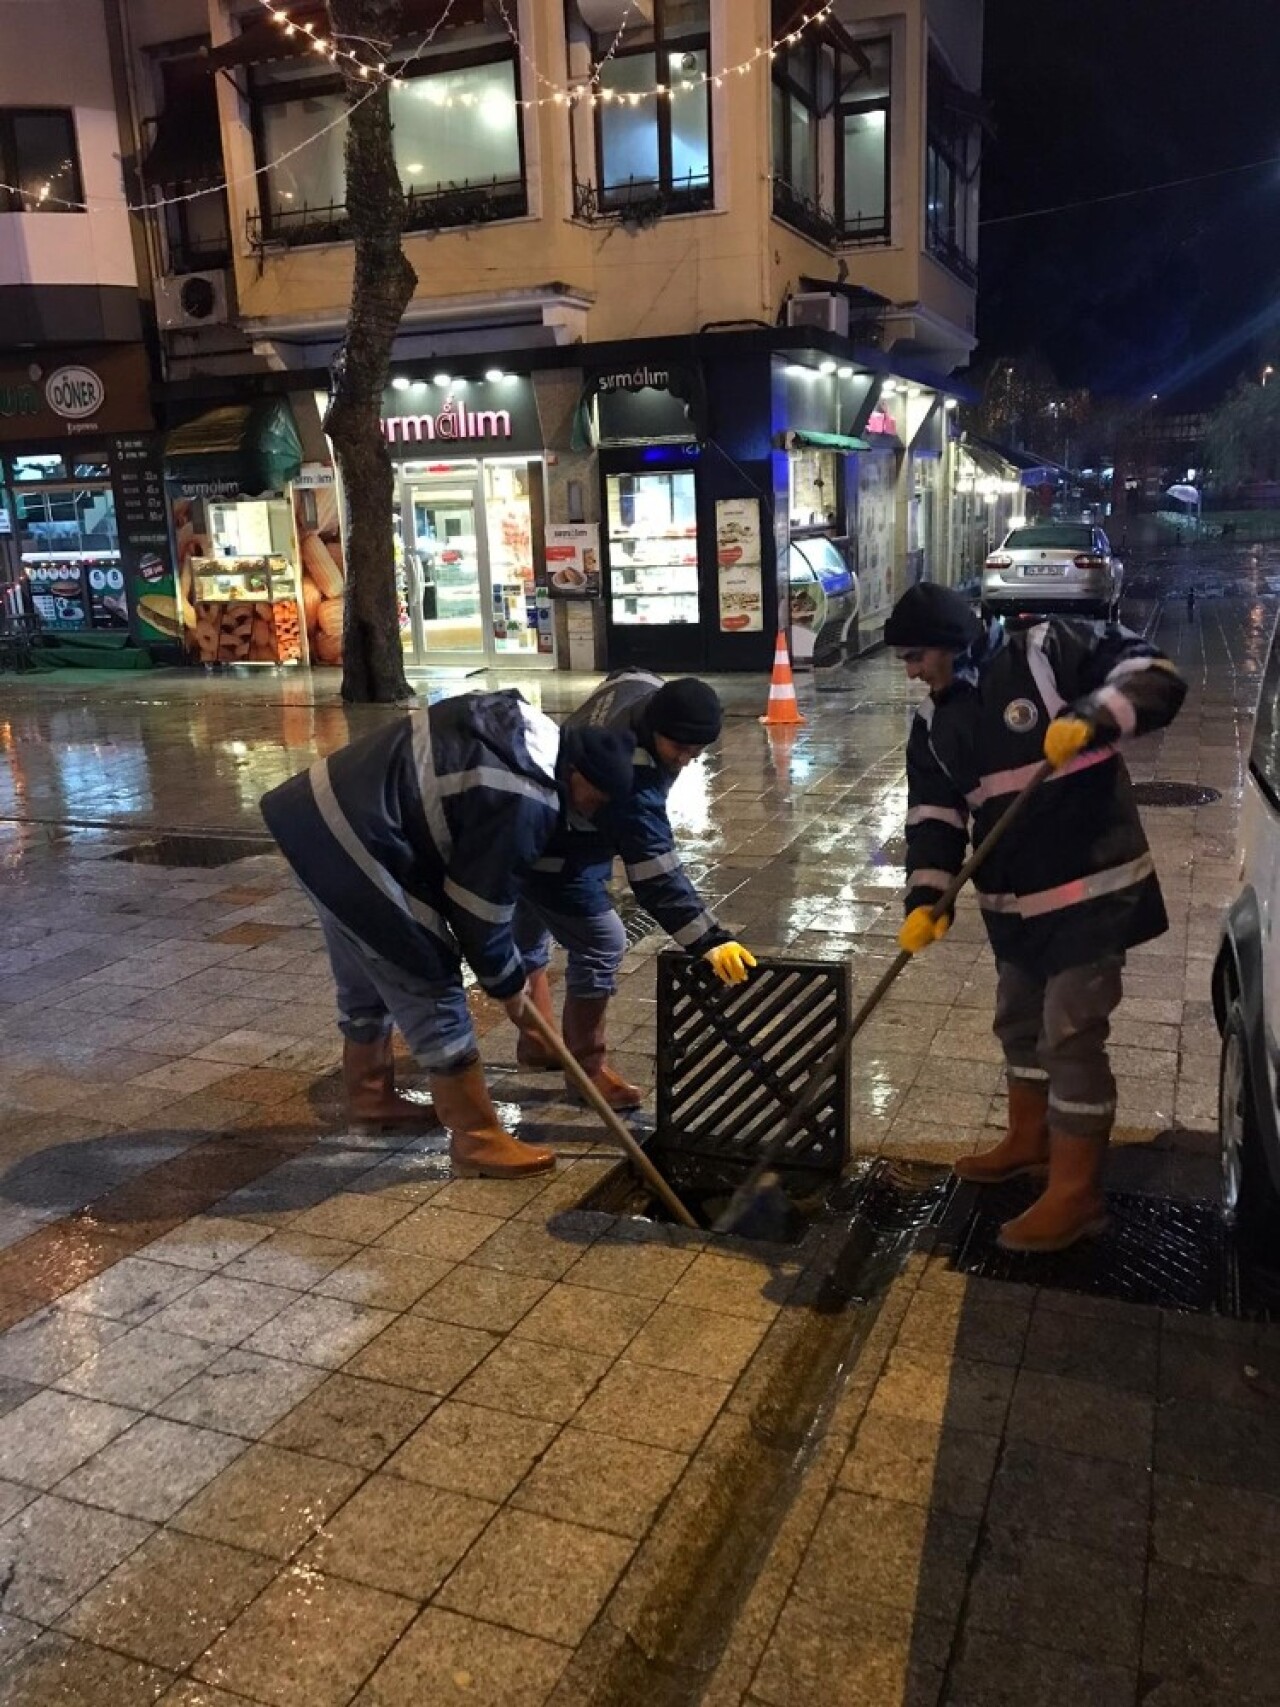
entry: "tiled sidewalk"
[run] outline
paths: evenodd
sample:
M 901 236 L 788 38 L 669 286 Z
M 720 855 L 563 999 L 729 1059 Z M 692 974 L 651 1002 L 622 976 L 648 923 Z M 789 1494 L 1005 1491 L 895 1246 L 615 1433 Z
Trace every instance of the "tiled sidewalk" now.
M 58 701 L 43 687 L 9 710 L 7 810 L 29 822 L 0 824 L 9 908 L 0 929 L 0 1234 L 0 1701 L 8 1707 L 124 1707 L 159 1700 L 188 1707 L 584 1703 L 611 1634 L 627 1631 L 666 1534 L 767 1392 L 772 1344 L 809 1313 L 791 1302 L 792 1271 L 572 1208 L 612 1161 L 551 1079 L 518 1077 L 506 1022 L 475 1002 L 497 1093 L 514 1122 L 557 1143 L 563 1161 L 550 1183 L 451 1182 L 438 1131 L 403 1145 L 353 1138 L 338 1119 L 336 1036 L 319 936 L 278 860 L 261 855 L 219 870 L 171 871 L 113 859 L 148 824 L 250 832 L 260 790 L 344 737 L 340 712 L 257 699 Z M 891 1295 L 746 1604 L 726 1620 L 706 1699 L 715 1703 L 1101 1701 L 1262 1700 L 1270 1649 L 1259 1607 L 1276 1582 L 1279 1446 L 1274 1345 L 1142 1313 L 1087 1313 L 1052 1295 L 974 1287 L 916 1263 Z M 749 944 L 850 959 L 863 989 L 890 958 L 898 918 L 903 742 L 912 694 L 887 659 L 860 668 L 851 694 L 805 700 L 812 722 L 791 744 L 766 743 L 739 687 L 722 749 L 675 797 L 689 862 Z M 1233 890 L 1240 733 L 1269 627 L 1263 609 L 1240 602 L 1167 618 L 1161 637 L 1193 675 L 1194 695 L 1175 729 L 1134 753 L 1135 774 L 1211 783 L 1221 805 L 1148 817 L 1175 927 L 1133 958 L 1116 1034 L 1122 1126 L 1115 1178 L 1146 1189 L 1209 1191 L 1216 1052 L 1206 981 L 1221 907 Z M 854 1136 L 861 1152 L 944 1160 L 981 1141 L 1000 1108 L 989 957 L 972 911 L 910 971 L 858 1047 Z M 623 1070 L 652 1083 L 652 937 L 630 955 L 613 1028 Z M 66 833 L 69 817 L 112 826 Z

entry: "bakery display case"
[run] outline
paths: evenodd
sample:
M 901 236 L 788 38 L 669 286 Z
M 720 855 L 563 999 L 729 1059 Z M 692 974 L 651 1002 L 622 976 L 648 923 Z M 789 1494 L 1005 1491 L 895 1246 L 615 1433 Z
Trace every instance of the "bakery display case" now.
M 610 621 L 616 627 L 639 626 L 697 625 L 700 615 L 697 517 L 695 506 L 695 476 L 690 470 L 666 472 L 610 474 L 607 485 Z
M 194 557 L 189 560 L 191 595 L 187 616 L 191 646 L 199 663 L 297 664 L 303 661 L 304 624 L 301 615 L 301 595 L 296 570 L 284 555 L 269 554 L 256 557 Z

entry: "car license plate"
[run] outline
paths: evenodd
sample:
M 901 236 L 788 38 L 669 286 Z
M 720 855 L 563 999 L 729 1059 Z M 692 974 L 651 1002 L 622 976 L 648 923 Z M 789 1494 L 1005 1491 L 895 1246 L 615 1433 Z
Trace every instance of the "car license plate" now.
M 1062 577 L 1065 573 L 1065 566 L 1061 565 L 1042 564 L 1023 567 L 1023 575 L 1027 578 L 1039 578 Z

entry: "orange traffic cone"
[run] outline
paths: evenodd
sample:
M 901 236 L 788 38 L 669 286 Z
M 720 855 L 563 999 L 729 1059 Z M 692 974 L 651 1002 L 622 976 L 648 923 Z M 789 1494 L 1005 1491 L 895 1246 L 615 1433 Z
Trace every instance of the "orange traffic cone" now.
M 765 726 L 802 725 L 807 722 L 798 708 L 790 660 L 784 631 L 779 629 L 766 712 L 759 720 Z

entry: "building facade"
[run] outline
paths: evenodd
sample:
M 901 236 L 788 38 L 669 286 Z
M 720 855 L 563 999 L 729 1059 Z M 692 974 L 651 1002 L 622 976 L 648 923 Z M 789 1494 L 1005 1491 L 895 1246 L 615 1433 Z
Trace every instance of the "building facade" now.
M 154 643 L 172 626 L 199 659 L 332 662 L 341 630 L 342 507 L 321 425 L 329 367 L 340 344 L 353 279 L 344 185 L 345 88 L 334 55 L 389 90 L 417 289 L 401 324 L 383 428 L 397 468 L 397 569 L 409 661 L 756 670 L 766 666 L 781 625 L 801 663 L 874 643 L 892 600 L 912 578 L 957 579 L 966 560 L 957 535 L 956 379 L 974 345 L 978 176 L 985 119 L 980 97 L 982 0 L 401 0 L 395 41 L 332 42 L 327 7 L 309 0 L 50 0 L 50 9 L 98 11 L 110 36 L 127 200 L 153 209 L 131 219 L 112 185 L 115 240 L 145 292 L 163 440 L 147 478 L 163 482 L 170 552 L 160 579 L 148 543 L 132 550 L 133 622 Z

